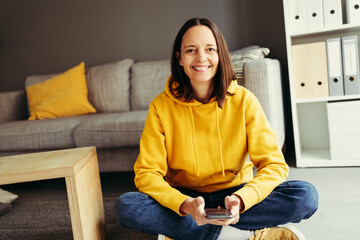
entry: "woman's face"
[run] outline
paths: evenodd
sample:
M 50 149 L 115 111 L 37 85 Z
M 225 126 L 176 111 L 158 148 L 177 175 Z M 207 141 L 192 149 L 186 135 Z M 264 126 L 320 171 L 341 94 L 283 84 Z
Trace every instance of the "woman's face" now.
M 192 84 L 197 83 L 202 83 L 206 82 L 210 83 L 217 71 L 219 60 L 218 51 L 216 41 L 214 36 L 212 32 L 208 27 L 203 25 L 200 25 L 189 28 L 184 35 L 182 40 L 180 58 L 179 63 L 183 67 L 186 74 L 189 78 Z

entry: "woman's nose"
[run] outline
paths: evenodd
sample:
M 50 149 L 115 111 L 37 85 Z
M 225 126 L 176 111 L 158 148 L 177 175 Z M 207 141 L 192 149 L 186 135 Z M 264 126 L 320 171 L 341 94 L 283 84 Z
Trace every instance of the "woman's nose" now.
M 206 61 L 207 57 L 205 51 L 198 51 L 197 58 L 198 61 L 201 62 L 202 62 Z

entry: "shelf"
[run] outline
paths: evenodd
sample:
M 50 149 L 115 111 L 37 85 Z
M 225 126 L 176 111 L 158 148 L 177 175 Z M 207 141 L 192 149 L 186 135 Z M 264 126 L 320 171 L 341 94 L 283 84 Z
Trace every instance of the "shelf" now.
M 295 103 L 305 103 L 320 102 L 324 102 L 339 101 L 356 100 L 360 99 L 360 95 L 345 95 L 343 96 L 333 96 L 325 97 L 313 98 L 301 99 L 297 99 L 296 98 Z
M 327 148 L 319 148 L 315 149 L 302 149 L 301 158 L 306 161 L 307 160 L 311 160 L 326 161 L 330 161 L 330 150 Z
M 301 160 L 298 160 L 296 164 L 297 167 L 337 167 L 356 166 L 360 166 L 360 159 L 358 160 L 334 160 L 330 159 L 329 149 L 302 149 L 301 158 Z
M 335 167 L 356 166 L 360 166 L 360 159 L 358 160 L 342 160 L 344 159 L 332 160 L 330 157 L 330 151 L 328 148 L 324 148 L 312 149 L 308 148 L 310 149 L 302 149 L 301 154 L 301 159 L 297 161 L 296 166 L 299 167 Z
M 290 38 L 296 39 L 295 38 L 313 37 L 319 35 L 329 34 L 336 33 L 344 34 L 345 33 L 351 33 L 355 31 L 360 31 L 360 24 L 358 23 L 354 24 L 344 24 L 342 25 L 329 28 L 326 28 L 314 31 L 309 31 L 297 33 L 289 34 Z
M 335 167 L 360 166 L 360 159 L 352 160 L 345 160 L 346 156 L 343 153 L 343 147 L 337 150 L 341 154 L 337 157 L 345 159 L 331 159 L 330 153 L 334 154 L 334 150 L 336 150 L 332 144 L 334 141 L 334 127 L 334 120 L 333 114 L 329 116 L 328 107 L 330 102 L 347 102 L 360 100 L 360 94 L 353 95 L 335 96 L 302 98 L 296 99 L 292 55 L 292 50 L 295 45 L 315 43 L 322 42 L 332 38 L 340 38 L 356 34 L 360 40 L 360 23 L 356 23 L 350 24 L 346 23 L 338 26 L 318 28 L 317 30 L 305 30 L 302 32 L 297 32 L 293 27 L 289 18 L 289 2 L 293 0 L 283 0 L 286 43 L 288 63 L 289 85 L 290 90 L 291 112 L 293 123 L 292 127 L 294 138 L 295 154 L 297 167 Z M 359 134 L 350 132 L 350 136 L 344 139 L 358 139 Z M 352 120 L 354 115 L 352 110 L 346 111 L 348 119 Z M 358 127 L 358 120 L 350 122 Z M 305 57 L 303 61 L 306 61 L 306 53 L 304 53 Z M 341 143 L 345 141 L 340 138 Z M 316 57 L 319 61 L 320 57 Z M 314 96 L 321 96 L 319 94 Z
M 359 167 L 360 165 L 360 159 L 359 161 L 353 160 L 320 160 L 316 159 L 312 158 L 314 159 L 302 159 L 297 161 L 296 163 L 296 167 Z

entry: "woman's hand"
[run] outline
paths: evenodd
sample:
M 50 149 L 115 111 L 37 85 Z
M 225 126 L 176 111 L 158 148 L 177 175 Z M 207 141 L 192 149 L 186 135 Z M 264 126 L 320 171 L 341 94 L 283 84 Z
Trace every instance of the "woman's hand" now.
M 192 198 L 187 199 L 181 204 L 180 209 L 181 212 L 191 215 L 197 224 L 199 226 L 207 224 L 219 225 L 224 226 L 237 223 L 239 220 L 239 212 L 243 205 L 241 198 L 235 195 L 225 197 L 225 205 L 231 212 L 234 218 L 224 220 L 210 219 L 206 219 L 205 214 L 205 202 L 202 197 Z
M 240 209 L 241 211 L 244 207 L 244 204 L 242 200 L 239 196 L 235 195 L 230 195 L 232 196 L 227 196 L 225 199 L 225 207 L 230 210 L 230 211 L 232 215 L 234 217 L 228 220 L 227 219 L 226 225 L 235 224 L 239 221 L 240 217 Z
M 199 226 L 204 225 L 208 223 L 206 218 L 205 217 L 205 209 L 204 211 L 205 206 L 205 202 L 203 198 L 202 197 L 199 197 L 195 198 L 188 198 L 181 204 L 180 208 L 180 212 L 191 215 L 197 224 Z

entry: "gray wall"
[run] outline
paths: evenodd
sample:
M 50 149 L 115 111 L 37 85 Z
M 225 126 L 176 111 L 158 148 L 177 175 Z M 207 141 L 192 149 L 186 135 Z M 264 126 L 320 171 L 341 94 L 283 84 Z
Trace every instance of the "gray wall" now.
M 178 30 L 185 21 L 192 17 L 206 17 L 212 19 L 219 27 L 225 36 L 230 50 L 234 50 L 252 44 L 258 44 L 269 47 L 271 51 L 271 57 L 285 61 L 285 44 L 282 7 L 282 0 L 134 0 L 0 0 L 0 92 L 24 89 L 24 81 L 27 75 L 61 72 L 84 61 L 87 67 L 110 62 L 126 58 L 132 58 L 137 61 L 144 60 L 156 60 L 169 59 L 172 44 Z
M 84 61 L 87 67 L 119 60 L 126 58 L 132 58 L 137 61 L 169 59 L 173 41 L 178 30 L 187 19 L 194 17 L 206 17 L 211 19 L 218 25 L 226 39 L 230 50 L 234 50 L 246 46 L 255 44 L 269 48 L 271 52 L 269 57 L 279 59 L 282 64 L 285 111 L 287 134 L 286 145 L 293 159 L 293 149 L 289 95 L 287 80 L 287 67 L 282 0 L 106 0 L 0 0 L 0 92 L 24 89 L 25 78 L 30 75 L 62 72 Z

